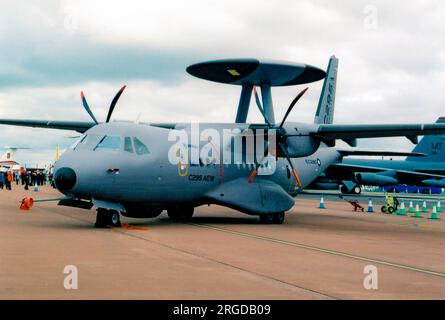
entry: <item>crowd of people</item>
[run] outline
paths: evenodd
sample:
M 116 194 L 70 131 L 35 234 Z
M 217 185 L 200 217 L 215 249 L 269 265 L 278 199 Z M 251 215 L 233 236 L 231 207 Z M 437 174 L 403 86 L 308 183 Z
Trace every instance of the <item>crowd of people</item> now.
M 39 186 L 41 186 L 47 183 L 48 179 L 47 175 L 41 170 L 29 171 L 14 172 L 10 170 L 5 172 L 0 172 L 0 189 L 12 190 L 13 185 L 23 185 L 25 190 L 28 190 L 30 185 L 33 186 L 36 184 Z

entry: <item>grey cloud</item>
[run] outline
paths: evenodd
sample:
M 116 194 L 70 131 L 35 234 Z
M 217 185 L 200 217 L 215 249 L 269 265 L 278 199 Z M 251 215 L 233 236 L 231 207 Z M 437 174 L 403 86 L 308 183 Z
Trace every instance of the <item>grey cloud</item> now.
M 75 83 L 90 81 L 111 81 L 115 80 L 126 81 L 130 79 L 155 79 L 161 82 L 177 82 L 182 80 L 187 65 L 195 61 L 196 57 L 187 56 L 172 52 L 167 52 L 160 50 L 150 50 L 138 48 L 129 48 L 115 47 L 108 45 L 96 45 L 88 41 L 79 42 L 75 41 L 55 45 L 46 43 L 37 49 L 29 47 L 20 53 L 20 58 L 15 60 L 9 60 L 9 64 L 15 64 L 17 72 L 5 71 L 0 70 L 0 87 L 29 86 L 42 86 L 67 85 Z M 0 50 L 0 59 L 4 61 L 7 57 L 3 57 Z M 7 50 L 18 50 L 11 47 Z

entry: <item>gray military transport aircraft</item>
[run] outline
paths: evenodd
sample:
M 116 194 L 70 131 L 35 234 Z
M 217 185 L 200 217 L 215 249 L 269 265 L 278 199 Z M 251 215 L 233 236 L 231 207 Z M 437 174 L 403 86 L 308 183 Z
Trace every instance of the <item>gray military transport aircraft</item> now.
M 283 223 L 286 211 L 294 205 L 293 197 L 318 177 L 329 165 L 340 162 L 344 155 L 406 155 L 405 153 L 387 152 L 346 151 L 334 148 L 336 139 L 340 139 L 355 147 L 357 138 L 404 136 L 415 142 L 418 135 L 445 134 L 445 124 L 362 124 L 340 125 L 332 124 L 335 98 L 338 59 L 332 56 L 326 72 L 311 65 L 251 59 L 218 60 L 195 64 L 187 68 L 188 73 L 203 79 L 242 86 L 235 123 L 201 123 L 197 124 L 177 123 L 135 123 L 109 120 L 125 85 L 112 100 L 105 123 L 98 123 L 82 92 L 82 103 L 94 122 L 0 119 L 0 124 L 70 130 L 83 133 L 81 139 L 67 149 L 56 163 L 54 169 L 54 181 L 57 189 L 66 196 L 52 199 L 23 199 L 21 209 L 29 209 L 35 201 L 58 201 L 59 205 L 90 209 L 94 206 L 98 209 L 95 227 L 120 226 L 120 214 L 130 217 L 145 218 L 156 217 L 165 209 L 171 219 L 182 220 L 192 218 L 195 206 L 216 204 L 236 209 L 247 214 L 259 216 L 262 223 Z M 300 92 L 290 105 L 281 122 L 275 122 L 271 93 L 271 87 L 303 84 L 317 81 L 325 78 L 313 124 L 286 121 L 291 110 L 307 89 Z M 265 124 L 246 124 L 252 91 Z M 261 101 L 256 90 L 256 86 L 261 88 Z M 227 131 L 229 137 L 221 142 L 218 138 L 227 136 Z

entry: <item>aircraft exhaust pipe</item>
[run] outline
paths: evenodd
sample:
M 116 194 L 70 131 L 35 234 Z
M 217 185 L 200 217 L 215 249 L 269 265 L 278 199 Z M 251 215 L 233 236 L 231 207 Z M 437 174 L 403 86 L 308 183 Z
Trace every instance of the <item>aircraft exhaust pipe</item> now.
M 353 176 L 353 181 L 358 184 L 363 185 L 376 185 L 380 186 L 393 185 L 398 184 L 398 180 L 395 178 L 388 176 L 378 174 L 374 173 L 362 173 L 358 172 L 360 173 L 355 173 Z

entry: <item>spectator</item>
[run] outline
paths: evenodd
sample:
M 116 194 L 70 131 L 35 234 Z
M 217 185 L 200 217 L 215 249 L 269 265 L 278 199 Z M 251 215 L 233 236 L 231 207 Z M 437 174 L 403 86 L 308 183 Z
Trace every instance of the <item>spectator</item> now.
M 4 172 L 0 172 L 0 189 L 3 189 L 6 182 L 6 177 Z
M 27 190 L 29 190 L 29 184 L 30 176 L 29 172 L 26 172 L 24 175 L 24 181 L 25 185 L 24 189 Z
M 8 171 L 6 179 L 6 188 L 7 190 L 11 190 L 11 185 L 14 179 L 13 177 L 13 173 L 10 171 Z

